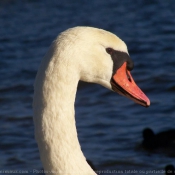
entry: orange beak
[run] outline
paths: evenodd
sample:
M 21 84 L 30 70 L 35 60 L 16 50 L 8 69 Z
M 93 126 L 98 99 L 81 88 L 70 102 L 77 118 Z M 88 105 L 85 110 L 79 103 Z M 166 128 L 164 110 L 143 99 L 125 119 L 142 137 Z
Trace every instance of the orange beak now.
M 141 90 L 136 84 L 133 79 L 130 73 L 131 72 L 127 70 L 127 64 L 125 61 L 124 63 L 116 72 L 113 76 L 111 80 L 112 89 L 120 94 L 129 98 L 135 102 L 143 106 L 148 107 L 150 104 L 150 100 L 148 98 Z

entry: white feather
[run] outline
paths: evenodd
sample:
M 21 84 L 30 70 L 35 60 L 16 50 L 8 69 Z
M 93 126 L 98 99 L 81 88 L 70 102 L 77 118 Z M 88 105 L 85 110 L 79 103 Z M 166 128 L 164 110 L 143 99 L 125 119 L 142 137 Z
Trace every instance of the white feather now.
M 74 114 L 74 105 L 77 86 L 79 80 L 101 84 L 107 88 L 111 89 L 110 79 L 111 79 L 113 67 L 113 63 L 109 54 L 107 54 L 105 49 L 108 47 L 128 53 L 125 43 L 112 33 L 99 29 L 88 27 L 76 27 L 67 30 L 60 34 L 52 44 L 49 50 L 43 59 L 37 74 L 34 89 L 34 99 L 33 103 L 34 113 L 35 137 L 38 144 L 41 159 L 44 169 L 47 174 L 66 175 L 94 175 L 96 174 L 87 163 L 80 146 L 77 135 Z

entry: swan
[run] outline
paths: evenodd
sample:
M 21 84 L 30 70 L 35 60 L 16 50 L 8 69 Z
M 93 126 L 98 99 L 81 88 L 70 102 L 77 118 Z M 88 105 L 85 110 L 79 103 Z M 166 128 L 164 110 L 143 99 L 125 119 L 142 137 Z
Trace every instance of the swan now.
M 133 63 L 129 56 L 126 44 L 114 34 L 104 30 L 91 27 L 74 27 L 62 32 L 53 42 L 43 59 L 37 73 L 34 85 L 33 109 L 34 115 L 35 138 L 37 142 L 41 159 L 45 173 L 50 174 L 63 175 L 94 175 L 96 174 L 88 164 L 84 155 L 83 154 L 78 140 L 74 114 L 74 105 L 77 87 L 79 80 L 96 83 L 127 97 L 144 106 L 149 106 L 150 102 L 146 95 L 143 93 L 135 83 L 130 73 L 133 68 Z

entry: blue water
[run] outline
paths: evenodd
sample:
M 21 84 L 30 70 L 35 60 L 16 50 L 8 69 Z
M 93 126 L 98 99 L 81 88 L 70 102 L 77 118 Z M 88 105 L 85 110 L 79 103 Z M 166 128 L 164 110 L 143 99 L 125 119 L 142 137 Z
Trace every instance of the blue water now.
M 85 156 L 90 159 L 98 170 L 106 170 L 106 175 L 108 170 L 114 170 L 119 171 L 113 174 L 146 174 L 146 170 L 163 170 L 167 164 L 175 164 L 175 158 L 171 155 L 160 153 L 152 153 L 137 149 L 142 140 L 142 130 L 146 127 L 150 127 L 156 132 L 172 128 L 175 128 L 175 67 L 175 1 L 171 0 L 165 1 L 151 0 L 153 1 L 139 0 L 132 1 L 126 0 L 119 1 L 113 0 L 98 0 L 94 1 L 62 0 L 43 1 L 25 0 L 1 0 L 0 3 L 0 170 L 14 170 L 21 171 L 21 174 L 36 174 L 32 170 L 42 170 L 38 149 L 34 137 L 34 129 L 32 117 L 32 108 L 33 84 L 37 70 L 41 60 L 54 38 L 62 31 L 68 28 L 76 26 L 91 26 L 106 29 L 116 34 L 126 42 L 131 57 L 135 63 L 135 67 L 132 74 L 136 82 L 151 100 L 151 106 L 148 108 L 144 108 L 123 97 L 108 90 L 98 85 L 85 83 L 79 85 L 76 101 L 76 120 L 79 139 Z M 135 173 L 124 172 L 126 170 L 136 170 Z M 14 174 L 8 172 L 5 174 Z M 148 174 L 156 174 L 152 172 Z

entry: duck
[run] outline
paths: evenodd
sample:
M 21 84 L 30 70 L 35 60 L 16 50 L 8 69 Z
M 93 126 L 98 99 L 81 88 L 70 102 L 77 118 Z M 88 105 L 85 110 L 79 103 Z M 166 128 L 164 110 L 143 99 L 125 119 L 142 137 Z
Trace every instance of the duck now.
M 146 149 L 150 150 L 154 150 L 164 148 L 169 148 L 174 147 L 175 149 L 175 129 L 171 129 L 164 131 L 162 131 L 156 134 L 154 132 L 151 128 L 145 128 L 142 133 L 143 137 L 142 146 Z
M 40 157 L 45 173 L 57 175 L 94 175 L 96 174 L 88 164 L 82 150 L 78 139 L 75 118 L 75 113 L 74 106 L 78 82 L 82 81 L 99 84 L 119 94 L 124 96 L 145 107 L 150 106 L 150 100 L 136 84 L 130 72 L 134 66 L 133 62 L 130 57 L 125 42 L 114 34 L 105 30 L 92 27 L 84 27 L 79 26 L 77 27 L 70 28 L 60 33 L 52 43 L 48 51 L 42 60 L 37 73 L 34 84 L 33 109 L 33 116 L 35 132 L 35 138 L 38 146 Z
M 170 164 L 166 166 L 165 169 L 165 175 L 175 175 L 175 169 L 173 165 L 171 164 Z

